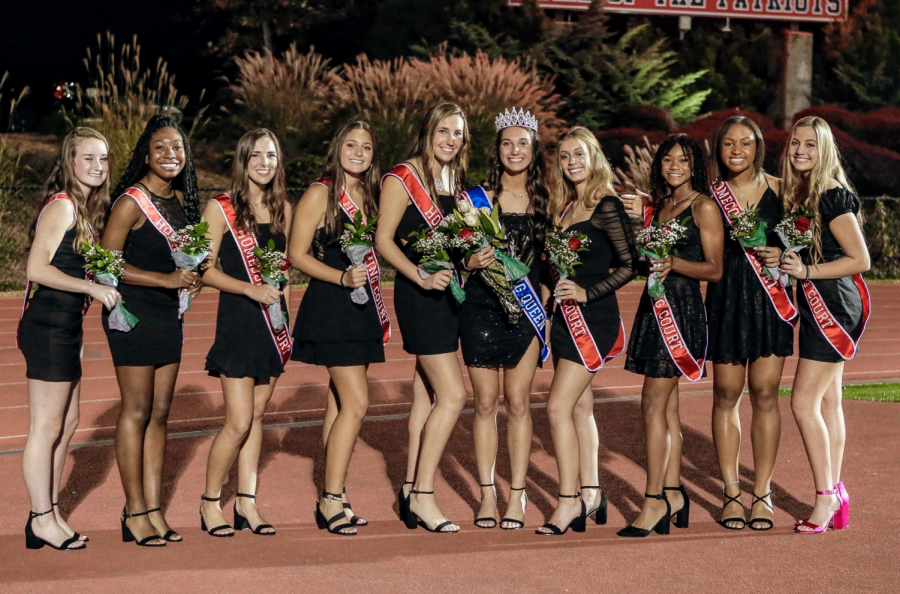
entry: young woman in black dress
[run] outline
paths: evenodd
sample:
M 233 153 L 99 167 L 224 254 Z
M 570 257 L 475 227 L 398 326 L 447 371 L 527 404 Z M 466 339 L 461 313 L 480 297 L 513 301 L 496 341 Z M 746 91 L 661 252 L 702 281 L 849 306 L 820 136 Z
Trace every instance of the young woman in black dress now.
M 712 196 L 720 205 L 725 223 L 725 246 L 721 281 L 708 284 L 706 300 L 709 329 L 709 360 L 713 362 L 714 394 L 712 426 L 725 495 L 721 523 L 725 528 L 764 530 L 771 528 L 774 515 L 771 499 L 771 483 L 780 437 L 780 412 L 778 406 L 778 390 L 785 358 L 793 353 L 793 324 L 796 320 L 791 287 L 784 288 L 769 279 L 759 264 L 777 268 L 782 251 L 774 227 L 781 219 L 780 180 L 764 173 L 762 166 L 765 154 L 763 137 L 759 127 L 750 119 L 738 115 L 722 123 L 714 140 L 714 156 L 718 179 L 713 185 Z M 742 502 L 739 478 L 739 458 L 741 443 L 739 407 L 746 382 L 752 406 L 751 435 L 755 473 L 750 518 L 747 522 Z M 768 224 L 767 247 L 746 251 L 730 235 L 730 223 L 724 212 L 758 208 L 760 218 Z
M 661 534 L 668 534 L 671 516 L 677 514 L 676 526 L 686 528 L 689 522 L 690 503 L 680 479 L 682 439 L 678 405 L 678 384 L 682 375 L 695 382 L 706 375 L 707 326 L 700 281 L 717 282 L 722 275 L 723 225 L 718 206 L 704 193 L 709 187 L 705 158 L 699 144 L 684 134 L 669 136 L 660 146 L 651 165 L 650 180 L 652 220 L 662 224 L 677 223 L 687 229 L 676 245 L 677 254 L 656 260 L 643 274 L 652 275 L 664 286 L 665 294 L 660 300 L 651 298 L 646 287 L 641 297 L 629 341 L 625 369 L 643 376 L 642 404 L 647 452 L 647 484 L 641 512 L 632 524 L 619 532 L 620 537 L 647 537 L 654 528 Z
M 506 229 L 510 244 L 510 253 L 532 269 L 528 275 L 529 301 L 538 310 L 532 314 L 543 322 L 540 340 L 534 323 L 525 312 L 514 324 L 509 323 L 499 299 L 479 275 L 473 275 L 465 285 L 466 299 L 460 309 L 460 334 L 463 357 L 469 371 L 475 396 L 474 440 L 482 502 L 474 523 L 483 529 L 497 526 L 497 498 L 494 481 L 498 436 L 496 420 L 500 398 L 500 369 L 503 368 L 503 391 L 508 421 L 508 445 L 511 469 L 509 507 L 499 527 L 509 530 L 523 528 L 526 500 L 525 483 L 532 441 L 532 422 L 530 406 L 531 387 L 537 366 L 541 363 L 542 346 L 547 322 L 542 305 L 549 296 L 549 288 L 541 286 L 541 266 L 544 237 L 549 225 L 548 208 L 549 192 L 545 184 L 546 174 L 536 119 L 529 113 L 517 113 L 514 107 L 512 116 L 508 111 L 497 118 L 497 132 L 490 176 L 486 186 L 470 190 L 466 195 L 478 196 L 490 202 L 492 208 L 501 208 L 500 220 Z M 494 248 L 488 245 L 465 263 L 470 270 L 484 269 L 494 260 Z M 482 205 L 476 198 L 475 206 Z
M 116 457 L 126 498 L 122 519 L 123 542 L 134 540 L 141 546 L 159 546 L 182 540 L 182 536 L 170 529 L 160 508 L 162 480 L 167 433 L 167 421 L 182 353 L 183 327 L 179 312 L 179 290 L 184 288 L 197 295 L 201 286 L 199 273 L 176 268 L 167 234 L 200 222 L 199 192 L 186 136 L 174 120 L 165 116 L 152 116 L 136 145 L 131 160 L 114 193 L 120 197 L 114 203 L 101 243 L 104 248 L 123 252 L 125 272 L 118 288 L 128 309 L 140 321 L 128 332 L 109 329 L 109 311 L 104 310 L 103 321 L 122 398 L 116 433 Z
M 448 288 L 454 273 L 445 270 L 423 278 L 416 264 L 420 258 L 412 247 L 410 234 L 428 225 L 434 227 L 456 206 L 455 195 L 464 187 L 469 140 L 469 130 L 463 111 L 455 104 L 440 104 L 432 109 L 423 120 L 413 147 L 406 161 L 392 169 L 383 179 L 379 222 L 376 241 L 379 253 L 398 270 L 395 285 L 395 308 L 405 351 L 416 356 L 417 363 L 413 381 L 413 402 L 410 412 L 408 462 L 406 480 L 398 495 L 401 517 L 409 528 L 416 528 L 418 518 L 429 531 L 458 532 L 459 528 L 444 517 L 434 499 L 434 477 L 443 452 L 466 399 L 466 391 L 456 354 L 459 337 L 459 310 Z
M 18 344 L 25 358 L 31 422 L 23 453 L 23 473 L 32 508 L 26 527 L 26 547 L 39 549 L 45 544 L 60 550 L 84 549 L 86 538 L 70 528 L 58 511 L 58 495 L 69 443 L 78 425 L 84 312 L 94 298 L 111 309 L 121 297 L 115 289 L 94 283 L 85 273 L 82 245 L 102 233 L 109 197 L 108 145 L 104 137 L 92 129 L 79 127 L 72 130 L 65 136 L 56 166 L 47 185 L 48 191 L 33 228 L 33 239 L 27 263 L 28 288 L 25 307 L 17 332 Z M 39 283 L 39 288 L 30 296 L 30 283 Z
M 585 234 L 590 240 L 588 251 L 580 254 L 581 265 L 576 268 L 576 276 L 560 280 L 555 289 L 557 304 L 551 331 L 551 345 L 555 370 L 547 405 L 559 473 L 559 503 L 549 522 L 536 531 L 540 534 L 557 535 L 569 530 L 584 531 L 587 516 L 593 515 L 598 525 L 606 522 L 606 494 L 599 484 L 599 436 L 593 412 L 594 399 L 591 384 L 596 371 L 609 359 L 624 350 L 624 332 L 615 292 L 634 277 L 637 254 L 630 222 L 622 204 L 612 188 L 612 171 L 594 135 L 586 128 L 576 127 L 569 131 L 560 141 L 555 163 L 557 184 L 551 200 L 551 213 L 565 230 L 572 229 Z
M 210 375 L 221 378 L 225 409 L 225 424 L 212 443 L 208 459 L 206 485 L 201 506 L 202 524 L 212 536 L 231 536 L 235 530 L 250 529 L 255 534 L 270 535 L 276 532 L 262 517 L 256 505 L 258 464 L 262 441 L 262 419 L 278 379 L 290 354 L 291 343 L 287 324 L 278 329 L 268 313 L 268 306 L 280 301 L 283 313 L 288 311 L 290 287 L 267 284 L 258 273 L 253 248 L 257 246 L 265 248 L 272 239 L 278 252 L 286 253 L 291 219 L 291 207 L 287 200 L 281 150 L 275 135 L 268 130 L 258 129 L 245 134 L 238 142 L 233 162 L 231 187 L 228 192 L 211 200 L 204 209 L 204 218 L 209 224 L 208 236 L 212 243 L 209 261 L 221 261 L 221 270 L 211 266 L 202 274 L 204 283 L 220 290 L 215 339 L 207 358 L 206 369 Z M 238 462 L 238 486 L 234 506 L 234 529 L 226 522 L 219 503 L 222 486 L 236 458 Z
M 368 405 L 368 365 L 385 361 L 383 344 L 391 334 L 378 279 L 373 290 L 365 265 L 354 266 L 339 242 L 345 224 L 351 223 L 358 210 L 367 222 L 377 215 L 376 196 L 379 179 L 376 137 L 366 122 L 353 122 L 342 127 L 331 142 L 326 163 L 326 177 L 310 187 L 298 203 L 290 251 L 292 265 L 312 278 L 300 305 L 294 330 L 295 348 L 292 358 L 309 364 L 326 366 L 330 375 L 329 400 L 323 435 L 326 453 L 325 488 L 316 508 L 317 525 L 335 534 L 353 535 L 366 521 L 354 515 L 344 497 L 346 478 L 352 454 Z M 357 304 L 352 300 L 351 291 L 366 286 L 367 303 Z M 376 262 L 372 270 L 375 280 L 378 276 Z
M 844 361 L 852 359 L 868 320 L 870 308 L 869 294 L 860 274 L 869 269 L 870 259 L 861 228 L 860 202 L 844 172 L 830 127 L 820 117 L 806 117 L 795 123 L 783 156 L 784 206 L 787 211 L 801 205 L 811 212 L 813 245 L 798 256 L 796 252 L 787 253 L 781 269 L 800 281 L 798 304 L 800 311 L 799 361 L 793 385 L 791 404 L 812 469 L 816 493 L 815 505 L 809 518 L 799 523 L 795 530 L 805 534 L 825 532 L 831 520 L 835 529 L 843 529 L 849 525 L 849 497 L 841 479 L 842 463 L 846 436 L 842 407 L 842 377 Z

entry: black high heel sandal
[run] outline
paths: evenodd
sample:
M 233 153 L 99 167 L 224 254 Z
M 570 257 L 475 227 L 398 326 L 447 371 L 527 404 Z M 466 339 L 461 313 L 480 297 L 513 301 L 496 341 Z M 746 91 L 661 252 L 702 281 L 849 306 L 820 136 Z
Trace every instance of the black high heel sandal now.
M 679 487 L 664 487 L 664 490 L 679 491 L 683 497 L 683 507 L 672 515 L 674 519 L 674 524 L 676 528 L 685 529 L 689 527 L 690 502 L 683 485 L 679 485 Z
M 650 529 L 646 529 L 638 528 L 632 525 L 620 530 L 617 534 L 622 537 L 637 537 L 641 538 L 649 536 L 654 530 L 657 534 L 664 535 L 668 535 L 670 531 L 671 513 L 671 506 L 664 491 L 656 495 L 645 493 L 643 497 L 664 501 L 666 504 L 666 512 L 662 518 Z
M 182 542 L 183 539 L 179 533 L 173 530 L 168 529 L 165 534 L 160 537 L 167 542 Z M 153 509 L 147 510 L 147 514 L 158 512 L 162 513 L 160 507 L 158 507 Z
M 235 497 L 234 510 L 234 530 L 250 530 L 253 534 L 266 536 L 275 535 L 275 531 L 273 526 L 269 524 L 261 524 L 254 528 L 251 527 L 247 519 L 236 510 L 236 500 L 238 497 L 254 499 L 255 500 L 257 496 L 253 494 L 236 493 Z M 273 530 L 270 532 L 262 532 L 262 530 L 269 528 Z
M 71 547 L 71 545 L 80 542 L 78 534 L 70 537 L 57 546 L 37 536 L 34 532 L 32 526 L 32 519 L 43 516 L 53 512 L 52 506 L 51 509 L 45 512 L 37 513 L 30 511 L 28 520 L 25 527 L 26 548 L 34 550 L 39 549 L 46 545 L 56 550 L 66 551 L 71 550 L 80 550 L 87 547 L 83 544 L 77 547 Z
M 524 520 L 520 520 L 504 517 L 500 522 L 501 529 L 506 530 L 518 530 L 524 528 L 525 525 Z M 518 488 L 510 487 L 510 491 L 523 491 L 523 501 L 522 510 L 524 515 L 528 503 L 527 492 L 525 492 L 525 486 Z M 504 524 L 513 524 L 510 526 L 504 526 Z
M 587 512 L 586 516 L 589 518 L 594 514 L 594 520 L 596 525 L 606 525 L 607 523 L 608 500 L 604 489 L 600 485 L 596 486 L 582 486 L 581 488 L 582 492 L 586 489 L 597 489 L 601 491 L 601 500 L 599 506 L 591 511 Z
M 90 538 L 86 535 L 82 535 L 75 531 L 73 531 L 73 536 L 77 536 L 79 540 L 84 542 L 86 543 L 90 541 Z M 56 502 L 58 503 L 52 503 L 51 506 L 54 507 L 58 507 L 60 503 Z
M 566 533 L 570 527 L 575 533 L 584 533 L 586 530 L 586 519 L 587 513 L 586 506 L 583 500 L 581 502 L 581 513 L 577 516 L 563 529 L 551 523 L 546 523 L 540 528 L 547 528 L 551 532 L 544 532 L 539 529 L 534 532 L 540 535 L 562 535 Z M 568 495 L 558 494 L 558 498 L 581 498 L 580 492 L 573 495 Z
M 475 518 L 474 522 L 477 527 L 484 529 L 493 529 L 498 525 L 495 517 L 478 517 L 480 518 Z M 493 482 L 488 484 L 478 484 L 482 489 L 488 487 L 494 488 L 495 486 Z M 482 525 L 478 522 L 490 522 L 490 525 Z M 495 500 L 496 502 L 496 489 L 494 489 Z
M 351 510 L 351 516 L 349 520 L 353 526 L 368 526 L 368 521 L 362 517 L 355 515 L 352 511 L 352 507 L 348 500 L 347 502 L 343 502 L 343 510 Z M 343 496 L 346 496 L 346 486 L 343 490 Z
M 357 532 L 343 532 L 341 531 L 350 528 L 355 528 L 346 517 L 344 510 L 339 513 L 326 520 L 320 508 L 320 501 L 316 505 L 316 511 L 315 516 L 318 529 L 325 529 L 330 533 L 345 536 L 352 536 L 357 534 Z M 343 502 L 342 494 L 333 494 L 323 490 L 322 498 L 332 501 Z M 342 519 L 345 521 L 335 526 L 331 525 Z
M 766 518 L 758 517 L 760 518 L 751 518 L 747 524 L 751 530 L 758 531 L 764 531 L 771 530 L 774 526 L 773 520 Z M 753 495 L 753 501 L 751 504 L 751 512 L 753 506 L 758 502 L 763 502 L 774 514 L 774 509 L 771 504 L 765 501 L 765 499 L 771 497 L 772 493 L 770 490 L 768 493 L 762 496 Z M 763 527 L 754 527 L 755 524 L 763 524 Z
M 161 537 L 157 534 L 145 537 L 138 541 L 135 537 L 126 523 L 127 519 L 146 515 L 150 512 L 145 511 L 140 513 L 128 514 L 126 508 L 123 508 L 121 522 L 122 540 L 124 543 L 135 542 L 137 546 L 152 547 L 162 547 L 166 546 L 166 542 L 151 544 L 152 542 L 161 540 Z
M 719 524 L 725 528 L 731 530 L 742 530 L 747 526 L 746 517 L 732 517 L 730 518 L 724 518 L 719 521 Z M 741 491 L 735 496 L 728 496 L 726 492 L 726 484 L 723 483 L 723 496 L 726 498 L 722 508 L 724 514 L 724 509 L 729 503 L 734 502 L 740 504 L 743 511 L 743 505 L 741 499 Z M 733 522 L 740 522 L 741 526 L 737 527 L 728 526 L 728 524 Z M 728 484 L 737 484 L 738 480 L 734 482 Z
M 440 523 L 432 529 L 424 521 L 420 521 L 417 515 L 410 508 L 407 514 L 406 523 L 407 529 L 416 529 L 418 525 L 420 525 L 430 532 L 441 533 L 458 533 L 460 529 L 452 530 L 444 530 L 442 529 L 448 526 L 453 526 L 453 522 L 449 520 Z M 409 493 L 418 495 L 422 494 L 427 495 L 433 495 L 434 491 L 425 492 L 412 489 Z
M 409 494 L 403 495 L 403 486 L 408 485 L 414 485 L 414 482 L 410 481 L 404 481 L 404 482 L 397 494 L 399 513 L 399 517 L 405 525 L 409 509 L 409 501 L 410 497 Z
M 214 537 L 221 537 L 221 538 L 234 536 L 234 532 L 226 533 L 222 533 L 218 531 L 232 528 L 232 526 L 225 524 L 209 529 L 207 527 L 202 511 L 202 504 L 201 502 L 200 510 L 201 528 L 210 535 Z M 201 501 L 216 502 L 220 501 L 221 497 L 211 498 L 201 495 Z

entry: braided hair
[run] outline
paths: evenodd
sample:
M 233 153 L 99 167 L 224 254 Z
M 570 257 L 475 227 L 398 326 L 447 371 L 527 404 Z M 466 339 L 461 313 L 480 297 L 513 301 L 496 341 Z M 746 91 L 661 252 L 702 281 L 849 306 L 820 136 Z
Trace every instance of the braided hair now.
M 173 189 L 181 191 L 184 198 L 184 207 L 187 220 L 189 224 L 197 224 L 201 219 L 199 199 L 199 190 L 197 178 L 194 168 L 191 150 L 187 135 L 173 119 L 167 116 L 155 115 L 150 118 L 134 149 L 130 160 L 121 178 L 114 191 L 113 196 L 120 196 L 127 189 L 146 176 L 149 170 L 149 166 L 146 162 L 149 152 L 150 141 L 155 133 L 164 128 L 173 128 L 181 135 L 184 145 L 185 163 L 181 172 L 173 179 L 172 184 Z
M 685 134 L 674 134 L 666 138 L 657 150 L 650 169 L 650 192 L 654 210 L 660 209 L 665 201 L 672 196 L 673 190 L 662 174 L 662 161 L 676 145 L 680 146 L 689 163 L 691 175 L 690 181 L 692 189 L 703 194 L 709 192 L 709 176 L 705 157 L 701 148 L 698 143 Z

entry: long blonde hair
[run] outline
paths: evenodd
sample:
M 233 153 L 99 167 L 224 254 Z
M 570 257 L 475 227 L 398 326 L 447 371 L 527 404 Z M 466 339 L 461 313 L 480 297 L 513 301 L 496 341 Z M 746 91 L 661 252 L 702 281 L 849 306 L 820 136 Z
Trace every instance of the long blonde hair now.
M 586 182 L 585 197 L 585 207 L 589 210 L 593 210 L 604 196 L 616 194 L 612 184 L 613 172 L 595 135 L 586 128 L 578 126 L 571 129 L 559 140 L 553 166 L 555 182 L 550 202 L 550 212 L 553 219 L 558 219 L 566 205 L 577 198 L 575 186 L 565 175 L 560 159 L 560 149 L 565 142 L 571 139 L 579 140 L 586 148 L 589 159 L 590 176 Z
M 466 117 L 462 109 L 454 103 L 442 103 L 431 109 L 422 122 L 413 145 L 406 158 L 407 161 L 417 158 L 421 161 L 422 169 L 421 174 L 423 183 L 430 194 L 436 197 L 438 193 L 432 171 L 437 163 L 433 148 L 434 137 L 442 121 L 447 118 L 456 115 L 460 116 L 463 121 L 463 139 L 461 148 L 449 165 L 451 176 L 451 183 L 454 187 L 454 195 L 458 194 L 466 187 L 465 182 L 468 163 L 468 151 L 470 143 L 470 131 Z M 435 201 L 439 208 L 439 201 Z
M 822 227 L 821 213 L 819 207 L 821 198 L 827 190 L 830 180 L 835 180 L 848 191 L 856 193 L 843 168 L 839 151 L 829 124 L 822 118 L 815 116 L 808 116 L 797 121 L 792 127 L 782 155 L 782 192 L 784 208 L 787 213 L 797 204 L 801 204 L 814 214 L 811 224 L 813 243 L 809 250 L 813 263 L 821 261 L 822 251 L 821 239 Z M 805 180 L 796 173 L 790 160 L 791 143 L 799 127 L 810 127 L 816 132 L 818 155 L 818 160 L 809 175 Z M 861 229 L 864 221 L 861 210 L 856 214 Z

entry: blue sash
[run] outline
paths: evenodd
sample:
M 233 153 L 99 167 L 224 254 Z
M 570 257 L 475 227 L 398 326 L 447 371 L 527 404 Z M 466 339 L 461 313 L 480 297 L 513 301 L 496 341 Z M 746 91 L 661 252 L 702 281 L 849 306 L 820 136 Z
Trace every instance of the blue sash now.
M 527 276 L 516 282 L 513 286 L 513 292 L 537 334 L 541 345 L 541 360 L 546 361 L 550 354 L 550 348 L 546 341 L 547 315 L 539 297 Z M 476 208 L 486 207 L 492 210 L 493 206 L 482 186 L 477 186 L 462 193 L 462 197 L 472 204 Z

